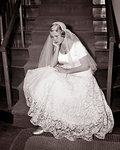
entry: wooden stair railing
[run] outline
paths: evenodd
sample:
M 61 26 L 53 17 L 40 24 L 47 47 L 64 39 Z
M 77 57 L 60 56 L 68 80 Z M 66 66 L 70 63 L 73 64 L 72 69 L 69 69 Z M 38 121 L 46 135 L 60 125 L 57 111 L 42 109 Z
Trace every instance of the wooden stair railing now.
M 17 0 L 13 9 L 13 11 L 12 16 L 7 29 L 5 33 L 4 37 L 1 37 L 2 40 L 0 48 L 0 52 L 2 52 L 3 65 L 4 71 L 5 82 L 6 90 L 7 100 L 8 110 L 11 110 L 12 106 L 11 91 L 10 83 L 9 72 L 8 67 L 7 52 L 6 48 L 8 44 L 10 37 L 11 34 L 14 26 L 15 24 L 15 20 L 17 15 L 16 15 L 18 12 L 19 10 L 20 17 L 20 21 L 21 35 L 22 45 L 24 48 L 24 43 L 23 28 L 22 15 L 21 0 Z M 2 30 L 0 31 L 3 31 L 3 26 L 2 28 L 1 26 Z M 0 35 L 3 36 L 3 33 Z M 2 22 L 2 18 L 1 16 L 1 20 Z M 2 23 L 1 24 L 2 26 Z
M 114 45 L 116 42 L 115 38 L 114 25 L 113 18 L 112 9 L 112 5 L 111 0 L 106 0 L 106 9 L 107 21 L 108 37 L 108 44 L 109 54 L 108 67 L 107 82 L 107 101 L 110 106 L 111 104 L 111 96 L 112 84 L 112 80 L 113 64 L 113 59 L 114 49 Z

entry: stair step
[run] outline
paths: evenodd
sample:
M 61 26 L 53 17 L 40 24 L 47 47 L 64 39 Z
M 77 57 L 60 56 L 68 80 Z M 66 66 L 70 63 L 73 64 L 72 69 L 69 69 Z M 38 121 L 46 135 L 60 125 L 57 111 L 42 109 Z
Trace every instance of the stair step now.
M 104 4 L 93 4 L 93 8 L 102 8 L 107 6 Z
M 26 5 L 24 8 L 25 12 L 24 10 L 24 16 L 27 17 L 35 17 L 39 16 L 39 5 Z
M 95 52 L 107 52 L 109 50 L 107 49 L 95 49 Z
M 75 1 L 71 0 L 58 0 L 60 1 L 56 0 L 42 0 L 42 3 L 61 3 L 59 4 L 63 3 L 61 4 L 66 3 L 70 4 L 73 3 L 81 3 L 79 4 L 86 3 L 90 3 L 90 0 L 73 0 Z
M 13 86 L 18 86 L 21 82 L 22 80 L 23 82 L 24 74 L 24 69 L 22 68 L 17 69 L 19 68 L 11 68 L 11 71 L 10 72 L 12 77 L 10 78 L 12 78 L 11 82 Z
M 30 118 L 27 114 L 27 113 L 29 109 L 27 105 L 26 106 L 26 101 L 24 96 L 23 87 L 23 82 L 20 82 L 22 83 L 18 86 L 19 94 L 19 100 L 14 106 L 12 110 L 12 114 L 14 115 L 14 124 L 13 124 L 14 126 L 23 127 L 33 127 L 33 126 L 30 122 Z M 24 123 L 23 121 L 24 119 Z
M 28 106 L 27 108 L 25 101 L 21 100 L 19 100 L 14 107 L 12 111 L 12 113 L 14 116 L 14 124 L 12 125 L 19 127 L 33 127 L 33 126 L 30 122 L 30 118 L 27 114 L 28 110 Z
M 9 52 L 8 57 L 8 65 L 12 67 L 20 68 L 24 68 L 23 67 L 27 61 L 28 59 L 28 54 L 29 56 L 28 51 L 26 48 L 19 48 L 21 49 L 15 48 L 10 48 L 12 49 L 8 49 L 8 54 Z M 0 52 L 0 66 L 3 66 L 2 55 Z
M 94 8 L 92 9 L 93 15 L 94 18 L 98 19 L 99 18 L 103 18 L 101 19 L 106 18 L 106 8 L 104 7 L 101 8 Z
M 68 28 L 69 28 L 73 31 L 78 30 L 87 31 L 85 30 L 89 31 L 93 31 L 93 27 L 92 18 L 90 17 L 83 17 L 77 16 L 73 17 L 69 16 L 66 17 L 62 16 L 44 16 L 46 17 L 41 16 L 37 18 L 34 25 L 35 26 L 34 31 L 39 30 L 45 30 L 49 31 L 49 29 L 52 23 L 58 21 L 64 22 Z
M 92 12 L 92 8 L 90 4 L 91 3 L 84 3 L 79 5 L 77 4 L 44 4 L 40 6 L 40 15 L 46 16 L 50 15 L 48 16 L 56 16 L 60 15 L 61 17 L 61 15 L 66 16 L 70 16 L 68 15 L 73 16 L 77 16 L 75 15 L 80 16 L 91 16 Z
M 7 110 L 8 105 L 7 107 L 7 102 L 6 91 L 5 86 L 2 82 L 2 85 L 0 82 L 0 94 L 1 92 L 0 97 L 0 111 L 2 109 L 3 111 L 3 107 L 5 109 L 6 108 Z M 12 96 L 11 94 L 12 98 L 12 106 L 15 105 L 19 98 L 18 96 L 19 94 L 17 89 L 16 88 L 12 88 L 11 91 Z M 3 104 L 3 105 L 2 106 L 2 104 Z
M 98 49 L 107 49 L 107 36 L 105 35 L 95 35 L 95 48 Z
M 20 59 L 22 60 L 17 59 L 19 60 L 12 60 L 11 65 L 11 67 L 18 68 L 23 68 L 23 66 L 27 63 L 28 59 L 22 59 L 24 60 Z
M 34 69 L 38 67 L 38 62 L 34 61 L 28 61 L 24 67 L 25 73 L 30 69 Z
M 53 22 L 57 21 L 61 21 L 65 23 L 66 25 L 67 23 L 69 27 L 70 25 L 71 24 L 75 29 L 76 30 L 87 30 L 88 26 L 90 31 L 90 26 L 92 31 L 92 17 L 75 16 L 74 17 L 68 16 L 67 17 L 61 16 L 39 16 L 36 20 L 35 22 L 35 18 L 26 18 L 25 23 L 25 28 L 23 28 L 27 31 L 28 29 L 28 31 L 35 30 L 48 30 Z M 82 23 L 81 21 L 82 19 Z M 73 23 L 75 24 L 72 24 Z
M 3 62 L 2 57 L 2 53 L 0 53 L 0 63 L 2 66 Z
M 20 84 L 24 77 L 24 71 L 23 67 L 21 68 L 22 67 L 17 68 L 19 67 L 15 68 L 17 67 L 13 67 L 9 68 L 10 79 L 12 79 L 10 81 L 12 85 L 12 86 L 16 87 Z M 3 68 L 4 67 L 0 66 L 0 79 L 1 81 L 0 82 L 3 83 L 4 83 L 4 73 Z
M 19 49 L 13 48 L 9 50 L 9 55 L 8 59 L 10 60 L 10 63 L 13 67 L 13 65 L 16 66 L 23 66 L 26 62 L 27 61 L 29 56 L 28 51 L 27 49 L 23 48 Z
M 22 4 L 25 4 L 27 6 L 36 5 L 40 5 L 42 0 L 25 0 L 25 2 L 24 0 Z
M 40 55 L 42 48 L 42 46 L 40 45 L 31 45 L 29 48 L 29 61 L 36 62 L 38 63 Z
M 104 90 L 108 90 L 106 89 L 107 85 L 107 77 L 108 69 L 98 69 L 95 74 L 95 76 L 97 80 L 100 87 L 101 88 Z M 114 78 L 115 76 L 115 80 L 113 77 L 113 81 L 112 89 L 114 89 L 114 90 L 118 88 L 120 88 L 120 67 L 118 68 L 115 67 L 113 70 L 113 76 Z
M 97 65 L 98 69 L 107 69 L 108 67 L 109 51 L 96 51 L 95 54 L 95 58 Z
M 87 31 L 75 31 L 75 33 L 83 43 L 88 49 L 89 50 L 94 54 L 94 36 L 93 32 Z M 37 45 L 39 48 L 40 44 L 42 49 L 43 45 L 45 42 L 49 33 L 48 31 L 33 31 L 32 34 L 32 45 L 35 46 Z
M 40 30 L 42 31 L 33 31 L 31 35 L 33 36 L 31 36 L 32 40 L 32 45 L 42 45 L 43 46 L 46 40 L 48 35 L 49 35 L 49 31 L 44 31 Z
M 97 4 L 104 5 L 105 5 L 105 0 L 92 0 L 94 5 L 99 5 Z
M 34 28 L 34 22 L 36 18 L 32 17 L 26 17 L 28 18 L 24 18 L 24 30 L 32 31 Z
M 99 41 L 95 42 L 95 47 L 96 51 L 99 51 L 99 49 L 107 49 L 107 41 Z
M 107 21 L 93 21 L 94 32 L 107 32 Z
M 46 40 L 48 35 L 49 35 L 49 32 L 47 31 L 33 31 L 32 34 L 32 45 L 43 45 L 45 41 Z M 84 40 L 84 44 L 86 41 L 86 39 L 88 43 L 94 42 L 94 33 L 90 31 L 76 31 L 74 32 L 83 42 Z
M 120 66 L 118 67 L 114 67 L 113 70 L 113 82 L 114 88 L 120 88 Z
M 24 79 L 19 85 L 17 88 L 19 92 L 19 99 L 20 99 L 25 102 L 25 98 L 23 90 L 23 85 Z
M 34 26 L 34 22 L 37 17 L 32 16 L 28 16 L 28 17 L 23 16 L 23 26 L 24 30 L 32 30 L 32 29 Z M 17 32 L 16 32 L 16 28 L 15 30 L 15 33 L 19 33 L 20 33 L 20 23 L 19 25 L 20 18 L 18 17 L 16 18 L 18 23 Z
M 21 48 L 22 48 L 21 34 L 18 30 L 18 33 L 17 31 L 13 38 L 13 43 L 11 40 L 12 44 L 12 47 Z M 28 47 L 31 43 L 31 32 L 24 31 L 26 32 L 24 32 L 25 43 L 25 47 Z
M 97 70 L 95 74 L 96 79 L 101 89 L 106 90 L 107 84 L 107 69 L 100 69 L 102 70 Z
M 30 117 L 26 114 L 27 115 L 21 114 L 23 115 L 19 114 L 14 113 L 16 114 L 13 113 L 14 116 L 13 121 L 13 126 L 25 128 L 34 128 L 36 127 L 32 125 L 30 121 Z M 24 120 L 24 121 L 23 122 L 23 120 Z

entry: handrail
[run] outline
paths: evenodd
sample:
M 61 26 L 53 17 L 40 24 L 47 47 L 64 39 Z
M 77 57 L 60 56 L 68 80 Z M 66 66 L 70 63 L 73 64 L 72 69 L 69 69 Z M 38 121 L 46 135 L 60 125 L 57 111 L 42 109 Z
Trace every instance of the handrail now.
M 0 48 L 0 51 L 5 51 L 6 48 L 10 37 L 11 33 L 12 32 L 15 21 L 17 12 L 18 12 L 19 7 L 20 9 L 21 0 L 17 0 L 17 1 L 15 5 L 15 6 L 12 17 L 11 16 L 11 21 L 10 22 L 7 30 L 4 37 L 3 42 Z
M 111 0 L 106 0 L 106 10 L 107 22 L 108 32 L 109 40 L 108 38 L 109 42 L 114 42 L 115 43 L 116 42 L 114 28 L 113 15 L 112 3 Z
M 107 82 L 107 99 L 108 105 L 111 105 L 111 94 L 112 84 L 112 80 L 113 64 L 113 57 L 114 49 L 114 45 L 116 41 L 115 36 L 114 26 L 113 17 L 112 5 L 111 0 L 106 0 L 106 11 L 107 21 L 108 37 L 108 44 L 109 54 L 108 67 Z
M 18 10 L 20 14 L 20 18 L 21 26 L 20 24 L 21 30 L 21 39 L 24 40 L 22 36 L 23 36 L 23 31 L 22 24 L 21 20 L 22 21 L 21 17 L 22 17 L 21 2 L 21 0 L 17 0 L 15 4 L 14 9 L 9 25 L 7 30 L 4 36 L 4 38 L 1 46 L 0 47 L 0 52 L 2 52 L 3 64 L 4 72 L 5 80 L 6 92 L 7 98 L 8 110 L 11 110 L 12 106 L 11 92 L 10 83 L 9 75 L 8 66 L 7 53 L 6 48 L 8 44 L 10 37 L 11 34 L 15 23 L 16 15 L 18 12 Z M 23 44 L 23 48 L 24 46 L 24 41 L 22 42 Z

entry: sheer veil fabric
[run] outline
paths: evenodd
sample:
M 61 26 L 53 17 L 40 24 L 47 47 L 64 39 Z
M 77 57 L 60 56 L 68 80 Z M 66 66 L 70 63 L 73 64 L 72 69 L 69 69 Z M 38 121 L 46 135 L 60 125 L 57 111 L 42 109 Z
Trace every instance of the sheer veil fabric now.
M 39 60 L 38 67 L 42 67 L 49 66 L 50 64 L 51 58 L 54 52 L 53 49 L 53 45 L 52 40 L 49 34 L 47 38 L 47 39 L 43 47 Z M 68 50 L 70 50 L 73 44 L 74 43 L 79 41 L 80 42 L 81 42 L 75 34 L 73 33 L 68 29 L 67 29 L 65 24 L 61 22 L 55 22 L 51 25 L 58 24 L 65 33 L 66 42 L 66 46 Z M 97 69 L 97 65 L 91 55 L 86 51 L 87 53 L 87 60 L 89 63 L 89 65 L 92 71 L 95 72 Z M 69 56 L 71 63 L 72 66 L 72 58 L 73 57 Z

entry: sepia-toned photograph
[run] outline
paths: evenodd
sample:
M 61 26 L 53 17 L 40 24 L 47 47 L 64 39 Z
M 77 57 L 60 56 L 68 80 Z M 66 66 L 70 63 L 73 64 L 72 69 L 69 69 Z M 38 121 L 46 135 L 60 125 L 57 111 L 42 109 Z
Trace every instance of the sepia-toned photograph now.
M 0 0 L 0 150 L 120 150 L 120 15 L 120 0 Z

